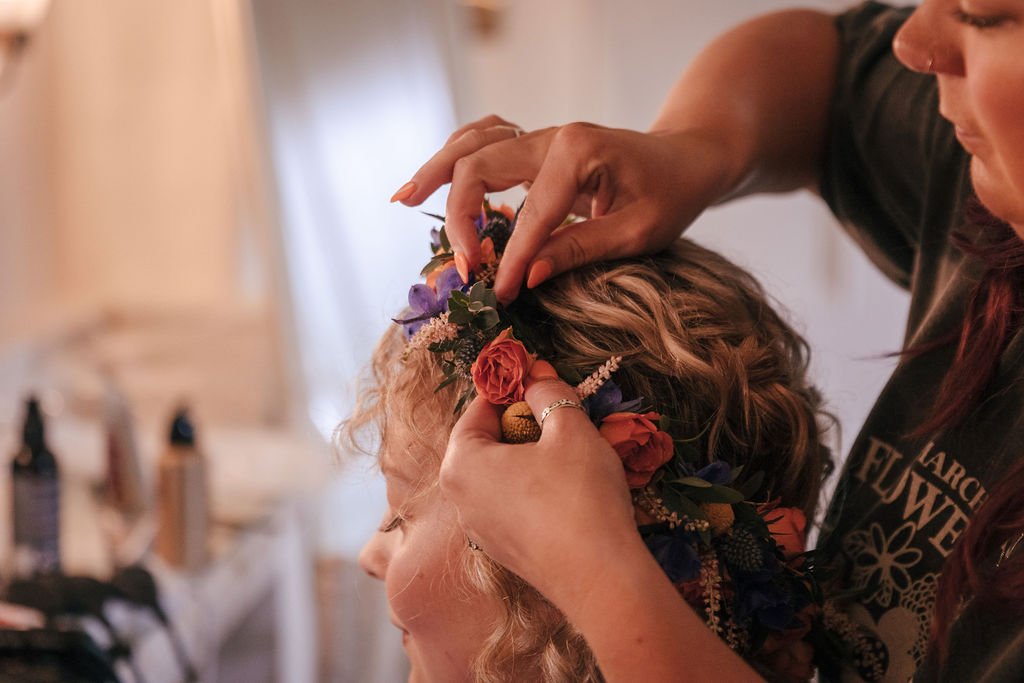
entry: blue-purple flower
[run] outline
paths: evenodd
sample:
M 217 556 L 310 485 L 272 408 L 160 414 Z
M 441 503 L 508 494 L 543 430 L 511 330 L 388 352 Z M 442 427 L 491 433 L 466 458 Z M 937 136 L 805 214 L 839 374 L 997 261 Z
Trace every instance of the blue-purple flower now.
M 673 530 L 651 534 L 645 537 L 645 543 L 669 579 L 674 583 L 693 580 L 699 576 L 701 564 L 697 549 L 698 537 L 694 532 L 687 531 L 681 526 Z
M 774 580 L 736 580 L 737 596 L 736 611 L 740 618 L 752 618 L 768 628 L 781 631 L 794 627 L 796 613 L 806 605 L 806 600 L 801 599 L 795 594 Z
M 394 319 L 396 323 L 402 324 L 407 338 L 411 338 L 428 320 L 441 314 L 448 310 L 448 300 L 451 292 L 464 286 L 454 265 L 447 268 L 439 274 L 435 281 L 436 290 L 427 284 L 415 284 L 411 286 L 408 295 L 409 308 L 408 313 L 404 318 Z
M 716 460 L 697 471 L 694 476 L 702 479 L 714 485 L 725 485 L 730 483 L 732 471 L 731 465 L 721 460 Z
M 615 384 L 613 380 L 609 379 L 599 388 L 597 392 L 584 401 L 584 406 L 593 421 L 598 424 L 610 414 L 620 412 L 638 412 L 643 402 L 642 397 L 629 401 L 623 402 L 623 395 L 621 389 Z

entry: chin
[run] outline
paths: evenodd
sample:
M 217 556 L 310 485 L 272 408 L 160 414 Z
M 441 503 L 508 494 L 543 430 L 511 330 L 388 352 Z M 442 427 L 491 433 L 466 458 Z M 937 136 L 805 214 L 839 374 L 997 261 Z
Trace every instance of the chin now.
M 1024 239 L 1024 187 L 1020 188 L 1015 187 L 1003 178 L 993 176 L 986 164 L 974 156 L 971 163 L 971 176 L 973 189 L 977 197 L 987 210 L 1000 219 L 1010 224 L 1018 235 Z

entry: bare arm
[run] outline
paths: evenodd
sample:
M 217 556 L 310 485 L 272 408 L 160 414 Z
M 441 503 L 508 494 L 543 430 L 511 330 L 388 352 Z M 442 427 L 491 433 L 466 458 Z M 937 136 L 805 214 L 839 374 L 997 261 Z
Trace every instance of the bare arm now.
M 716 142 L 722 150 L 726 179 L 718 201 L 751 193 L 787 191 L 817 185 L 839 56 L 839 44 L 833 16 L 809 10 L 788 10 L 755 18 L 720 36 L 691 63 L 669 93 L 650 131 L 655 132 L 691 132 Z
M 530 288 L 557 274 L 590 262 L 656 252 L 666 247 L 708 206 L 737 196 L 764 191 L 784 191 L 816 185 L 838 57 L 838 39 L 831 15 L 796 9 L 759 17 L 725 33 L 701 53 L 674 86 L 649 134 L 578 123 L 518 135 L 514 126 L 497 117 L 488 117 L 463 128 L 397 192 L 393 200 L 416 206 L 445 183 L 451 183 L 446 212 L 448 235 L 463 273 L 477 264 L 481 253 L 474 224 L 485 194 L 532 182 L 527 203 L 498 270 L 495 289 L 500 301 L 513 301 L 524 281 Z M 590 220 L 556 231 L 567 215 L 582 205 L 590 207 Z

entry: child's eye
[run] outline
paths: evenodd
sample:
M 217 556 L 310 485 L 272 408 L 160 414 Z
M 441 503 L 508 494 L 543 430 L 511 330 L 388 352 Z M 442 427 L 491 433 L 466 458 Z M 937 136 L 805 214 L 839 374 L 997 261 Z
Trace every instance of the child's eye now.
M 386 523 L 379 528 L 380 533 L 388 533 L 401 527 L 405 520 L 401 514 L 396 514 Z

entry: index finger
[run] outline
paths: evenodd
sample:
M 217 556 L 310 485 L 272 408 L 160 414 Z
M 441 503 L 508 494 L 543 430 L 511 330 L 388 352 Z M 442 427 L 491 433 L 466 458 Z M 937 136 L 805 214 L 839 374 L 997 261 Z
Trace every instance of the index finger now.
M 446 208 L 446 230 L 453 249 L 465 257 L 470 268 L 478 265 L 480 254 L 479 240 L 476 230 L 476 221 L 480 216 L 485 193 L 505 190 L 534 179 L 541 167 L 550 135 L 548 130 L 541 130 L 491 144 L 469 155 L 459 158 L 455 163 Z

